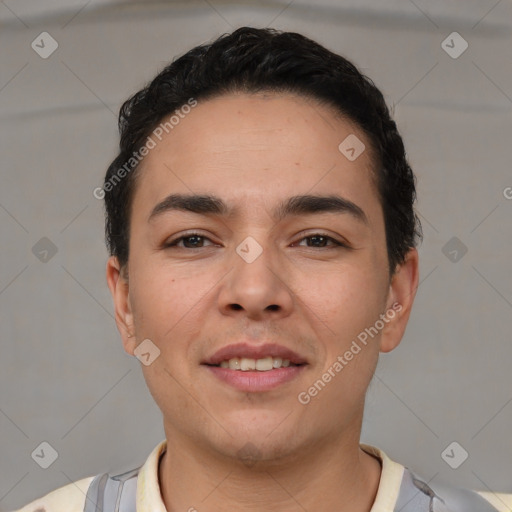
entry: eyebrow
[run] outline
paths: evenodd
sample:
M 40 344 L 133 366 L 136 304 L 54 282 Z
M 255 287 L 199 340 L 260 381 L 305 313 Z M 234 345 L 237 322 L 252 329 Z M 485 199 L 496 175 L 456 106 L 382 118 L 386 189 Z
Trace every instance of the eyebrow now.
M 368 218 L 362 209 L 352 201 L 337 195 L 320 196 L 316 195 L 297 195 L 289 198 L 281 203 L 273 212 L 273 217 L 277 222 L 289 216 L 308 215 L 323 213 L 337 213 L 348 214 L 361 223 L 368 225 Z M 171 194 L 154 207 L 149 217 L 148 222 L 166 212 L 173 211 L 183 211 L 203 215 L 223 216 L 236 215 L 238 208 L 230 208 L 223 200 L 215 196 L 209 195 L 181 194 Z

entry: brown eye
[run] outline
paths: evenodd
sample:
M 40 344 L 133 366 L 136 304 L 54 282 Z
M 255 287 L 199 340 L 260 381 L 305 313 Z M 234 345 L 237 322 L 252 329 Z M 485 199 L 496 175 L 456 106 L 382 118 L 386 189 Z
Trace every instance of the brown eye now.
M 189 249 L 195 249 L 205 247 L 205 241 L 212 241 L 205 236 L 195 233 L 193 233 L 188 235 L 180 237 L 170 242 L 165 245 L 166 248 L 173 247 Z
M 318 248 L 341 247 L 347 247 L 342 243 L 329 236 L 321 234 L 313 234 L 300 240 L 298 245 L 303 245 L 302 242 L 307 240 L 306 245 L 307 247 Z

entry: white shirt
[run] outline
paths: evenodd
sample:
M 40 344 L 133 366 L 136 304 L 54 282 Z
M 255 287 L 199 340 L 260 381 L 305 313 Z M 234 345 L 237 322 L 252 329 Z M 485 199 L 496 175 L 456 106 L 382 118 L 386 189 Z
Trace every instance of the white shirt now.
M 416 488 L 413 483 L 415 476 L 402 465 L 391 460 L 382 450 L 362 443 L 361 448 L 368 453 L 375 456 L 381 461 L 382 469 L 378 490 L 371 512 L 395 512 L 398 505 L 405 512 L 405 506 L 400 503 L 408 503 L 408 509 L 417 512 L 424 512 L 419 508 L 423 508 L 427 512 L 433 507 L 434 512 L 465 511 L 459 503 L 457 498 L 453 501 L 446 500 L 451 508 L 446 507 L 443 503 L 443 495 L 441 491 L 437 498 L 429 498 L 419 490 L 424 483 L 420 480 L 415 481 Z M 144 464 L 139 470 L 136 479 L 136 491 L 133 485 L 133 496 L 123 498 L 134 501 L 129 508 L 138 512 L 167 512 L 161 496 L 158 474 L 159 461 L 161 456 L 166 450 L 167 444 L 165 440 L 155 447 Z M 95 477 L 89 477 L 65 486 L 50 493 L 18 510 L 17 512 L 84 512 L 87 492 Z M 499 494 L 488 492 L 473 493 L 464 491 L 478 499 L 483 498 L 491 511 L 504 512 L 512 512 L 512 494 Z M 409 495 L 413 497 L 412 501 L 418 498 L 418 505 L 412 504 Z M 115 512 L 110 510 L 105 509 L 105 512 Z

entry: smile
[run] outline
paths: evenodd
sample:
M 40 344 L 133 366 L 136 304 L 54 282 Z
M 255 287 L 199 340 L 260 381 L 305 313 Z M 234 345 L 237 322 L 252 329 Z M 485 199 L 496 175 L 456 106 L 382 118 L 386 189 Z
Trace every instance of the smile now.
M 267 356 L 262 358 L 233 357 L 232 359 L 222 361 L 218 366 L 222 368 L 229 368 L 230 370 L 241 371 L 270 371 L 270 370 L 289 367 L 290 365 L 295 366 L 289 359 L 285 359 L 278 357 Z
M 229 344 L 218 350 L 212 355 L 202 360 L 201 366 L 210 372 L 215 379 L 240 391 L 258 393 L 272 390 L 292 381 L 297 378 L 309 365 L 308 360 L 291 349 L 276 343 L 269 343 L 257 345 L 242 342 L 237 344 Z

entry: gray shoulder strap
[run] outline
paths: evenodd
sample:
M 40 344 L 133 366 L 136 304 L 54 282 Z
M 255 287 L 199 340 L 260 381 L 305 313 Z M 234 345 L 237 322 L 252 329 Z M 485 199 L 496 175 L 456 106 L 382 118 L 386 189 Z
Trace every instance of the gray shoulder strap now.
M 395 507 L 395 511 L 406 512 L 497 512 L 495 508 L 475 492 L 468 490 L 442 485 L 430 486 L 418 477 L 409 469 L 405 468 L 398 499 Z
M 405 468 L 398 499 L 394 511 L 405 512 L 497 512 L 495 508 L 483 498 L 473 491 L 441 485 L 430 486 L 418 477 L 409 469 Z M 84 512 L 136 512 L 136 488 L 139 468 L 120 475 L 112 476 L 104 474 L 95 477 L 89 487 L 86 498 Z
M 97 475 L 90 484 L 85 501 L 84 512 L 136 512 L 136 493 L 137 479 L 139 468 L 119 475 L 113 476 L 106 474 Z
M 444 485 L 433 485 L 433 488 L 438 496 L 442 497 L 443 500 L 450 511 L 459 512 L 497 512 L 497 509 L 493 506 L 484 498 L 474 491 L 467 489 L 452 487 Z

